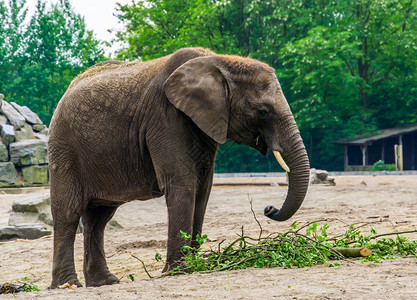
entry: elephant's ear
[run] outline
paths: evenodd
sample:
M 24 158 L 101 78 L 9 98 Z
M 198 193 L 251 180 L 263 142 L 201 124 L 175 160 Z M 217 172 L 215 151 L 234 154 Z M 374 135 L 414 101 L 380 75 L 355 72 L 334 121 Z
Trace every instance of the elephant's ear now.
M 227 104 L 227 84 L 225 78 L 215 64 L 215 57 L 208 57 L 206 56 L 193 59 L 180 66 L 169 76 L 164 85 L 166 95 L 170 102 L 178 109 L 188 115 L 199 128 L 218 143 L 225 143 L 227 134 L 229 114 Z

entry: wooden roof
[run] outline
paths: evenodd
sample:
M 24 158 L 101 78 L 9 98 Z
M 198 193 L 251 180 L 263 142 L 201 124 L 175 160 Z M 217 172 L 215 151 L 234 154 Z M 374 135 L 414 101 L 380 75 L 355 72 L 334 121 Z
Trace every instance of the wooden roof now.
M 417 131 L 417 122 L 403 127 L 379 130 L 376 134 L 366 135 L 359 136 L 355 138 L 345 139 L 340 139 L 334 142 L 338 144 L 349 145 L 367 145 L 371 144 L 376 141 L 384 139 L 398 136 L 406 134 Z

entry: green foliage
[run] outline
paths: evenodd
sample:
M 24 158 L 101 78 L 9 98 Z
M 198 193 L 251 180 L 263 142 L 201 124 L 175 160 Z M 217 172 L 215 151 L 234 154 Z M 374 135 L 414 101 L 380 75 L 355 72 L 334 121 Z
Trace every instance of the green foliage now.
M 8 4 L 9 8 L 0 2 L 0 17 L 2 21 L 0 28 L 0 92 L 4 94 L 6 99 L 29 107 L 38 114 L 43 121 L 48 124 L 51 118 L 56 105 L 73 78 L 88 67 L 104 59 L 103 51 L 99 41 L 95 39 L 91 31 L 87 31 L 84 19 L 73 11 L 68 0 L 61 0 L 49 7 L 46 6 L 46 2 L 38 0 L 35 13 L 29 18 L 29 22 L 24 22 L 27 17 L 26 0 L 10 0 Z
M 344 235 L 341 239 L 334 239 L 335 246 L 346 247 L 350 246 L 357 247 L 367 247 L 372 250 L 372 254 L 370 256 L 363 258 L 358 258 L 365 262 L 374 261 L 372 262 L 378 263 L 383 260 L 406 256 L 413 256 L 417 258 L 417 240 L 413 240 L 409 241 L 398 233 L 393 233 L 377 235 L 376 229 L 371 228 L 371 235 L 363 235 L 360 230 L 351 225 Z M 378 239 L 376 238 L 390 235 L 396 235 L 395 239 L 391 238 L 384 238 Z M 416 232 L 415 230 L 409 232 Z
M 5 283 L 0 285 L 0 294 L 12 294 L 15 298 L 15 294 L 21 292 L 25 292 L 40 291 L 40 290 L 36 285 L 32 283 L 28 277 L 27 276 L 20 279 L 19 284 L 17 284 Z
M 157 262 L 161 261 L 162 259 L 162 255 L 161 254 L 157 252 L 156 254 L 155 252 L 155 257 L 154 257 Z
M 29 279 L 26 275 L 26 277 L 24 277 L 20 280 L 24 281 L 24 285 L 23 286 L 24 292 L 39 291 L 41 290 L 34 284 L 30 281 L 30 277 Z
M 132 281 L 134 281 L 135 280 L 133 274 L 129 274 L 125 277 L 128 277 L 126 278 Z
M 117 56 L 121 59 L 138 59 L 147 60 L 167 55 L 183 47 L 193 47 L 197 46 L 210 48 L 214 50 L 220 50 L 225 43 L 222 33 L 217 29 L 221 26 L 219 16 L 222 10 L 222 6 L 219 1 L 185 0 L 151 0 L 146 2 L 138 1 L 131 4 L 123 5 L 118 4 L 118 11 L 117 16 L 121 22 L 125 24 L 126 28 L 116 32 L 117 40 L 127 44 L 127 48 L 121 50 Z
M 380 160 L 376 162 L 375 161 L 374 165 L 369 168 L 369 171 L 396 171 L 395 164 L 385 164 L 384 161 Z
M 266 156 L 260 155 L 259 152 L 244 145 L 239 145 L 231 141 L 229 141 L 224 144 L 220 145 L 216 158 L 215 171 L 216 173 L 237 172 L 282 172 L 283 170 L 279 165 L 271 151 L 268 152 Z
M 200 247 L 196 247 L 184 246 L 184 256 L 180 265 L 172 270 L 170 275 L 196 272 L 209 273 L 217 271 L 243 269 L 251 267 L 263 268 L 276 267 L 290 268 L 295 267 L 301 268 L 318 264 L 326 264 L 331 267 L 341 265 L 336 262 L 344 257 L 334 247 L 357 248 L 367 247 L 373 251 L 370 256 L 357 258 L 365 262 L 371 261 L 378 262 L 382 260 L 411 255 L 417 258 L 417 240 L 409 241 L 398 233 L 392 233 L 377 235 L 375 228 L 370 229 L 372 235 L 366 235 L 352 225 L 348 229 L 344 234 L 336 237 L 328 237 L 328 230 L 330 226 L 326 223 L 311 222 L 300 226 L 295 221 L 286 232 L 271 234 L 263 238 L 254 238 L 244 235 L 243 228 L 240 237 L 221 249 L 221 242 L 216 249 L 204 250 Z M 200 246 L 205 242 L 208 236 L 204 235 L 196 239 Z M 190 235 L 181 232 L 184 240 L 190 239 Z M 383 237 L 381 236 L 396 235 L 396 239 Z

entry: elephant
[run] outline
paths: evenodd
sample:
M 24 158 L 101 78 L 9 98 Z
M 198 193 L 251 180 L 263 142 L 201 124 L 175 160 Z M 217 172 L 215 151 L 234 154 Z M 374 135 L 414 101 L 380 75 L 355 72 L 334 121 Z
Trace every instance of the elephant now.
M 49 158 L 51 209 L 53 220 L 53 260 L 51 289 L 65 283 L 81 286 L 74 267 L 74 243 L 76 231 L 81 219 L 83 226 L 84 248 L 83 270 L 86 287 L 113 284 L 119 281 L 108 269 L 104 249 L 104 227 L 121 204 L 135 200 L 144 200 L 164 196 L 168 212 L 168 232 L 166 264 L 163 273 L 180 264 L 184 245 L 198 246 L 195 236 L 202 233 L 203 220 L 212 185 L 216 153 L 219 145 L 229 140 L 252 147 L 264 155 L 271 149 L 289 176 L 288 193 L 280 210 L 272 206 L 265 207 L 264 214 L 273 220 L 282 221 L 289 219 L 298 209 L 304 200 L 309 182 L 309 160 L 302 138 L 273 68 L 255 59 L 229 55 L 220 55 L 204 48 L 184 48 L 164 57 L 144 62 L 105 61 L 91 67 L 74 79 L 59 102 L 50 123 L 48 148 Z M 186 241 L 181 238 L 180 230 L 191 234 L 192 238 Z

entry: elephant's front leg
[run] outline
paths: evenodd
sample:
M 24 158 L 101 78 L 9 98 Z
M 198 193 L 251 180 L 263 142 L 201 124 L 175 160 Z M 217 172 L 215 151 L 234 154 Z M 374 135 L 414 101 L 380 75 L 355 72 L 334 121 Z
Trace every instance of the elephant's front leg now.
M 194 212 L 192 242 L 191 247 L 196 248 L 200 248 L 200 244 L 196 237 L 198 235 L 202 236 L 202 229 L 204 218 L 209 197 L 211 190 L 213 179 L 213 168 L 209 174 L 203 172 L 204 176 L 200 176 L 200 182 L 198 190 L 196 195 L 195 208 Z
M 191 244 L 191 239 L 185 240 L 181 237 L 181 231 L 182 231 L 192 235 L 194 208 L 195 210 L 195 191 L 191 188 L 174 187 L 176 188 L 170 188 L 170 192 L 166 193 L 166 201 L 168 209 L 168 232 L 167 255 L 166 265 L 162 272 L 168 271 L 179 265 L 181 259 L 185 253 L 183 250 L 184 246 Z
M 86 286 L 98 286 L 114 284 L 120 281 L 112 274 L 110 272 L 107 266 L 104 249 L 104 232 L 106 224 L 112 217 L 116 211 L 117 207 L 99 206 L 101 207 L 88 207 L 82 218 L 84 227 L 84 267 L 83 269 L 86 282 Z

